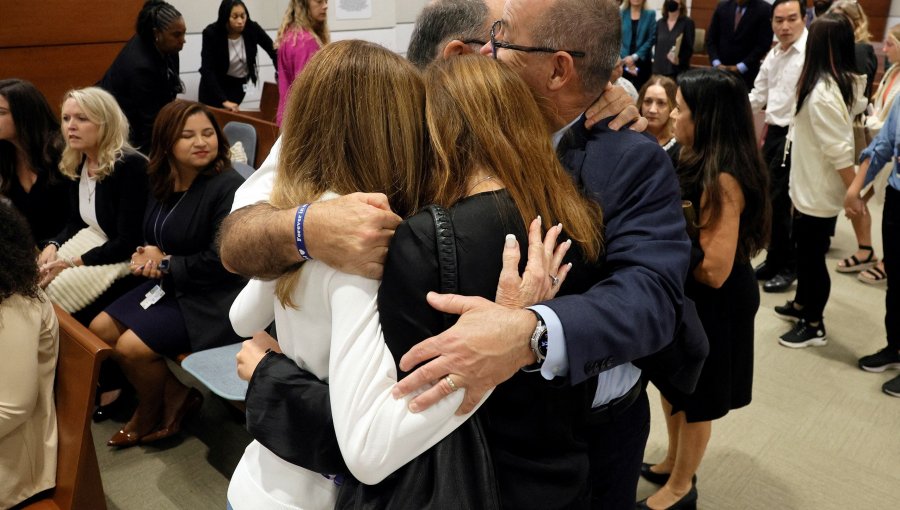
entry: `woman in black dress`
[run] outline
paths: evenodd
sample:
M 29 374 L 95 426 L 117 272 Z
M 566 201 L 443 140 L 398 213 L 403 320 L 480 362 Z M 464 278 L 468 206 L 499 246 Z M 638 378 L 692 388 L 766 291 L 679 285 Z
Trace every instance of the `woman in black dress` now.
M 211 114 L 201 104 L 176 100 L 163 108 L 155 124 L 149 171 L 151 191 L 143 222 L 144 244 L 131 256 L 132 273 L 148 280 L 117 300 L 91 322 L 90 329 L 114 348 L 114 356 L 135 388 L 140 402 L 130 421 L 108 441 L 109 446 L 126 447 L 158 440 L 177 434 L 184 416 L 200 407 L 203 398 L 197 390 L 186 387 L 170 372 L 163 357 L 234 343 L 239 340 L 227 320 L 228 308 L 246 281 L 226 271 L 219 260 L 215 239 L 219 223 L 229 212 L 235 191 L 243 180 L 230 166 L 222 133 Z
M 125 114 L 131 126 L 130 139 L 134 146 L 146 153 L 149 149 L 152 128 L 157 114 L 165 104 L 175 99 L 178 94 L 184 92 L 184 86 L 179 75 L 180 71 L 179 54 L 185 44 L 186 24 L 181 14 L 173 5 L 161 0 L 147 0 L 139 13 L 136 23 L 136 33 L 127 43 L 107 70 L 98 85 L 111 93 L 115 97 Z
M 245 3 L 241 0 L 223 0 L 219 7 L 217 21 L 204 28 L 200 67 L 199 101 L 208 105 L 237 112 L 245 96 L 248 81 L 255 85 L 258 79 L 257 68 L 257 55 L 258 47 L 263 49 L 277 65 L 277 56 L 272 40 L 259 24 L 251 20 Z
M 669 77 L 674 79 L 680 73 L 689 69 L 695 40 L 695 25 L 693 20 L 687 16 L 685 0 L 666 0 L 663 4 L 661 18 L 657 21 L 653 65 L 653 73 Z
M 752 116 L 745 88 L 736 76 L 719 70 L 706 69 L 687 72 L 680 76 L 675 111 L 675 135 L 683 146 L 678 172 L 684 200 L 691 202 L 695 218 L 689 228 L 696 233 L 691 237 L 704 255 L 694 263 L 685 286 L 685 294 L 694 300 L 711 346 L 694 394 L 686 395 L 661 382 L 653 381 L 660 389 L 669 435 L 668 453 L 663 461 L 654 465 L 643 464 L 642 475 L 649 481 L 663 485 L 657 492 L 639 504 L 640 508 L 692 508 L 698 496 L 692 480 L 700 464 L 711 434 L 711 421 L 750 403 L 752 390 L 754 319 L 759 305 L 759 292 L 749 260 L 764 247 L 770 216 L 765 168 L 755 140 Z

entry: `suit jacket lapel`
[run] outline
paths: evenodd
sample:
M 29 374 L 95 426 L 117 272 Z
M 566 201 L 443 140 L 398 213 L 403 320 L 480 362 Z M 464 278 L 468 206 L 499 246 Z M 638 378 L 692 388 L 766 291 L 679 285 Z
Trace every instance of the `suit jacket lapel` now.
M 578 187 L 582 185 L 581 172 L 586 154 L 585 149 L 588 138 L 588 131 L 584 125 L 584 115 L 582 115 L 569 130 L 566 131 L 557 147 L 557 154 L 562 164 L 566 170 L 571 176 Z

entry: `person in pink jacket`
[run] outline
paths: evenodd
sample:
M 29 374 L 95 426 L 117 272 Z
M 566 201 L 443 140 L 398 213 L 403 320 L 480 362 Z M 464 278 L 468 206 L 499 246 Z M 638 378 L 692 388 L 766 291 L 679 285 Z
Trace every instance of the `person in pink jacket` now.
M 291 0 L 278 32 L 275 43 L 278 53 L 277 63 L 279 95 L 279 103 L 277 111 L 277 124 L 281 125 L 285 106 L 291 84 L 300 73 L 314 53 L 331 40 L 327 25 L 327 0 Z

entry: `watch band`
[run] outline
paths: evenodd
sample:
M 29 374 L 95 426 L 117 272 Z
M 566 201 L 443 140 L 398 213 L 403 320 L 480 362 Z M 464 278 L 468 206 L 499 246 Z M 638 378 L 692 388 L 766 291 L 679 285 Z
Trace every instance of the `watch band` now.
M 535 356 L 537 365 L 540 366 L 546 358 L 547 352 L 547 328 L 541 316 L 535 311 L 531 310 L 534 314 L 537 320 L 537 324 L 530 340 L 530 346 L 532 351 Z

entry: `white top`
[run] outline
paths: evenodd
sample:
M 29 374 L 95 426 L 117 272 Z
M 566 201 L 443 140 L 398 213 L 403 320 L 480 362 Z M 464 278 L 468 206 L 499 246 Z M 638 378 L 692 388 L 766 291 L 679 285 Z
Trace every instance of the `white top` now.
M 235 193 L 231 211 L 233 212 L 241 208 L 260 202 L 264 202 L 268 201 L 274 185 L 275 174 L 277 167 L 277 162 L 280 151 L 281 137 L 279 136 L 272 146 L 268 155 L 258 170 L 252 173 L 238 189 Z
M 793 116 L 796 103 L 796 89 L 805 59 L 805 50 L 808 33 L 805 27 L 800 37 L 786 51 L 778 43 L 768 52 L 755 79 L 753 89 L 749 94 L 749 99 L 754 112 L 760 112 L 765 106 L 765 123 L 787 128 Z
M 227 38 L 228 49 L 229 53 L 229 66 L 226 74 L 231 77 L 240 78 L 246 77 L 249 73 L 247 62 L 245 43 L 242 35 L 235 39 Z
M 614 85 L 622 87 L 625 91 L 635 102 L 638 101 L 639 96 L 638 92 L 632 83 L 623 77 L 617 79 Z M 637 106 L 640 108 L 640 105 Z
M 102 229 L 99 224 L 96 213 L 96 193 L 97 181 L 95 177 L 89 177 L 89 176 L 86 162 L 82 168 L 79 183 L 79 212 L 82 219 L 90 228 L 102 236 L 105 242 L 109 238 Z
M 900 66 L 894 64 L 887 69 L 876 91 L 873 95 L 872 110 L 872 114 L 867 117 L 865 124 L 872 138 L 876 137 L 887 118 L 894 100 L 900 88 Z
M 852 111 L 848 111 L 836 83 L 830 78 L 818 82 L 793 121 L 788 137 L 791 141 L 790 196 L 795 208 L 806 215 L 824 218 L 835 217 L 842 211 L 846 187 L 837 171 L 852 166 L 854 162 L 854 139 L 851 119 L 865 108 L 866 102 L 864 96 L 865 76 L 857 75 L 854 89 L 856 100 Z
M 393 356 L 384 342 L 377 309 L 377 293 L 380 282 L 342 273 L 316 260 L 305 262 L 292 297 L 299 309 L 284 308 L 274 295 L 275 282 L 250 281 L 232 305 L 230 316 L 234 328 L 241 336 L 249 336 L 263 328 L 274 318 L 282 351 L 300 366 L 329 383 L 335 431 L 345 461 L 352 474 L 363 483 L 374 485 L 444 438 L 471 415 L 455 416 L 464 396 L 462 391 L 452 394 L 424 412 L 413 414 L 407 408 L 411 396 L 395 401 L 390 391 L 398 379 Z M 247 448 L 231 480 L 227 497 L 235 510 L 273 508 L 333 509 L 336 487 L 322 475 L 285 462 L 254 440 Z M 337 195 L 329 194 L 323 200 Z

